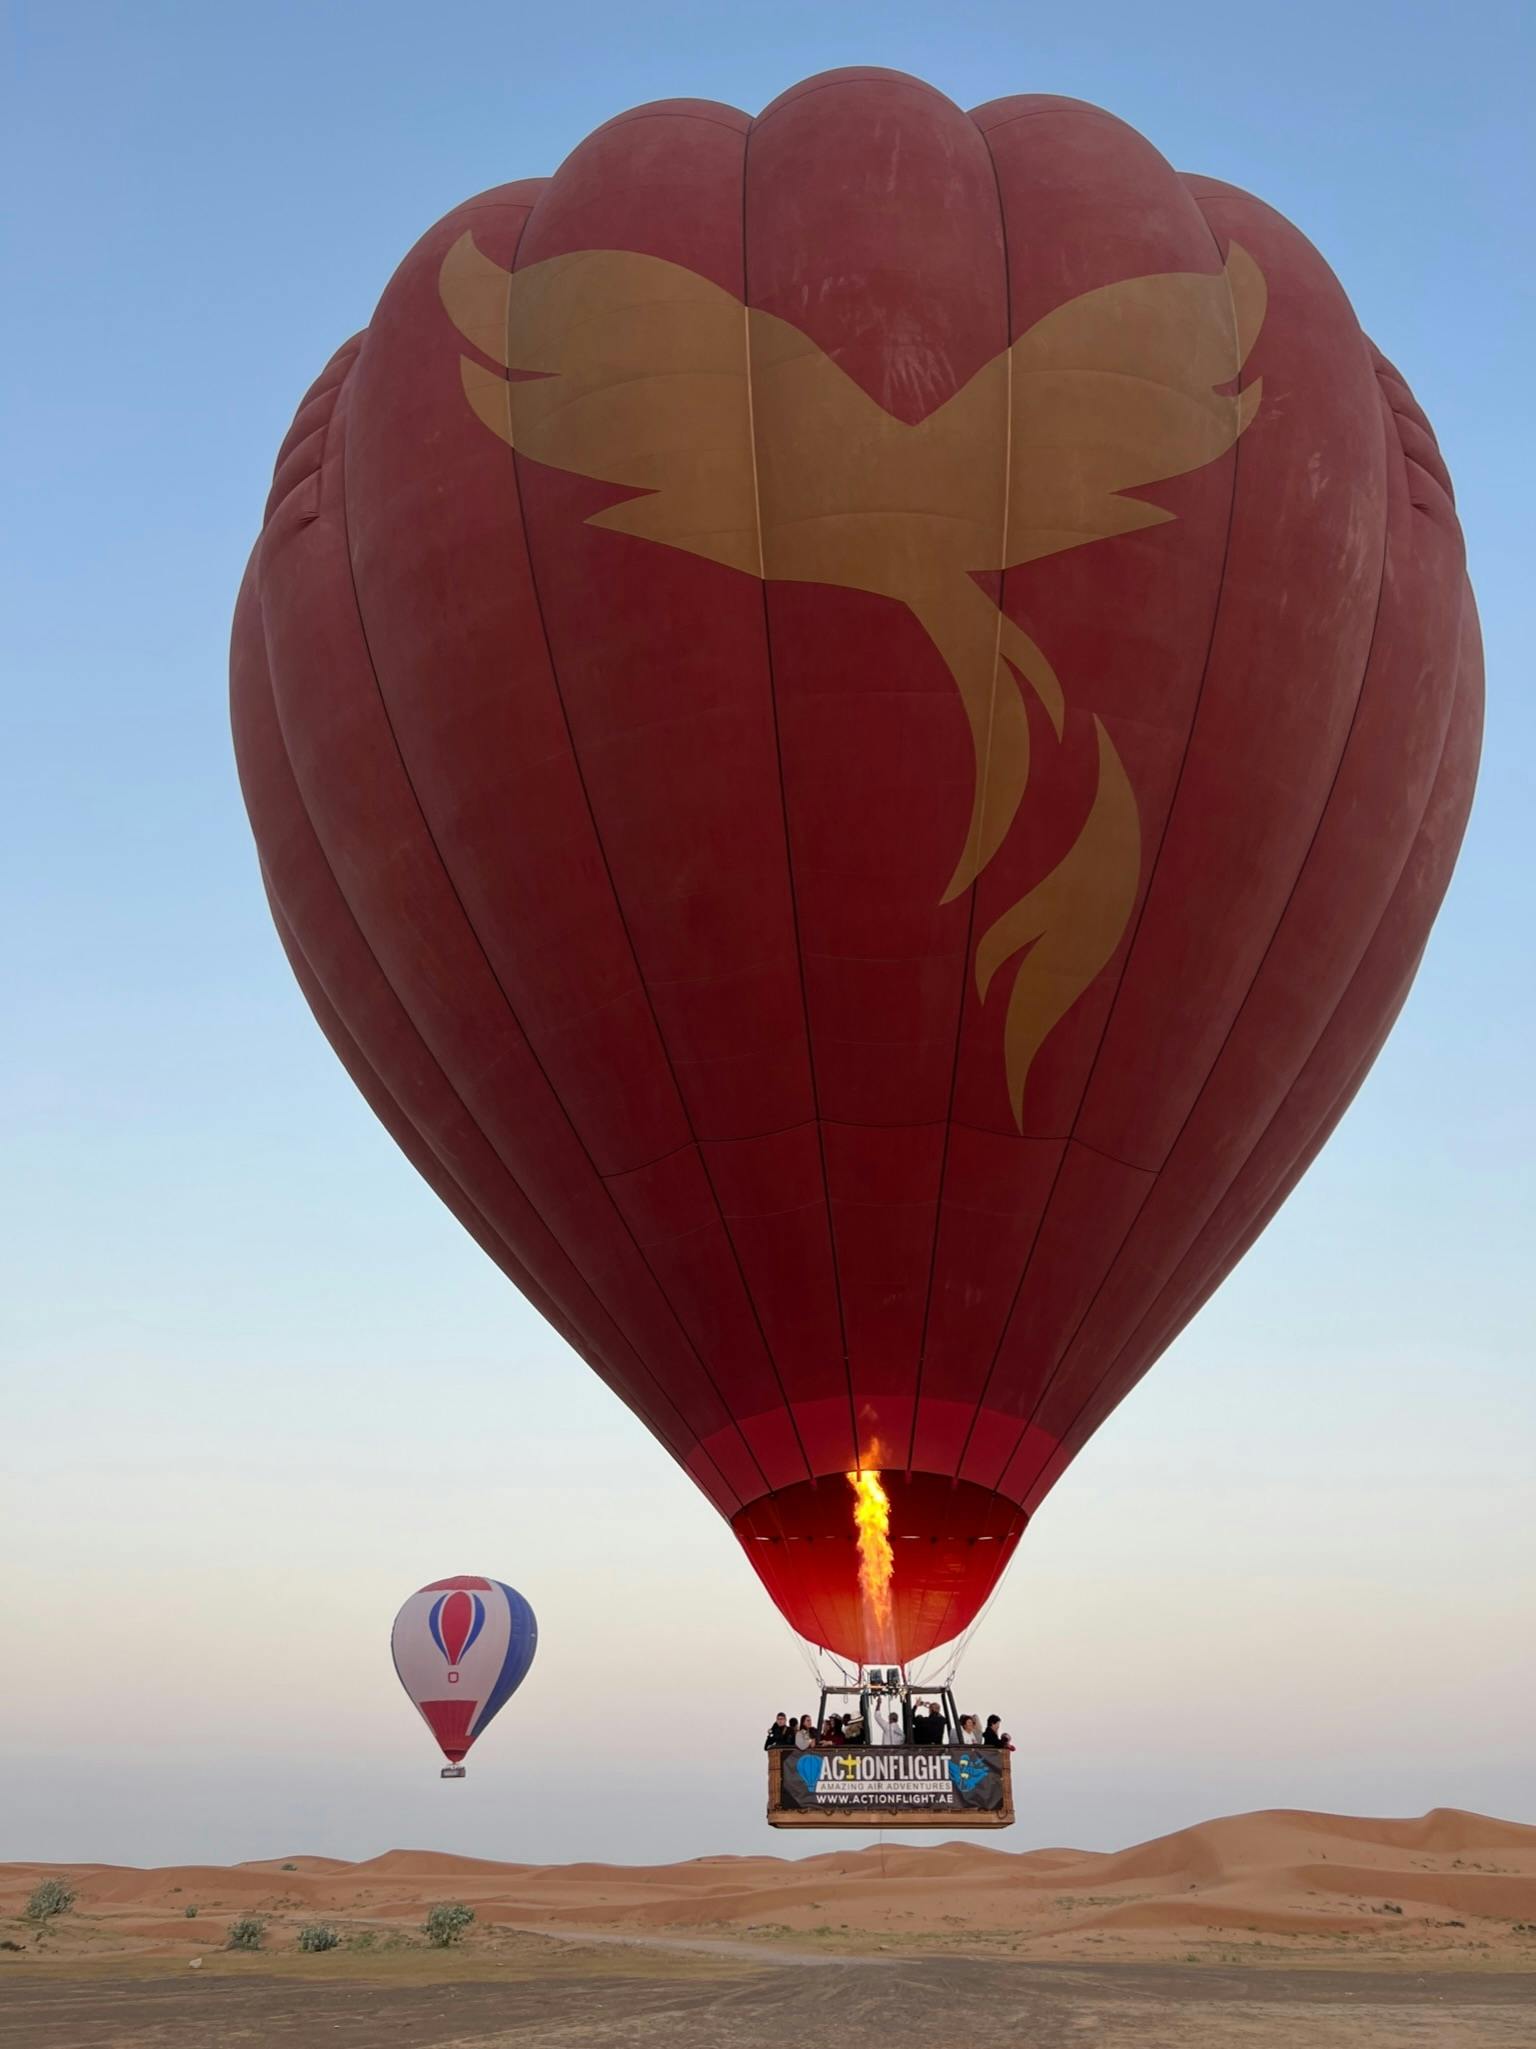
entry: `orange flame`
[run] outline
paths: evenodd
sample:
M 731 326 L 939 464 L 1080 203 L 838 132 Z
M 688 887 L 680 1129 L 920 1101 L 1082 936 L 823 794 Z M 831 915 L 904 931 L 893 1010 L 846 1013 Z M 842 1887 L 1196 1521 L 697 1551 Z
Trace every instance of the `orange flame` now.
M 890 1540 L 890 1501 L 882 1484 L 878 1462 L 845 1474 L 855 1494 L 854 1515 L 859 1556 L 859 1578 L 869 1642 L 865 1654 L 877 1659 L 892 1656 L 893 1617 L 891 1587 L 895 1560 Z M 879 1459 L 879 1444 L 871 1445 L 869 1456 L 873 1462 Z

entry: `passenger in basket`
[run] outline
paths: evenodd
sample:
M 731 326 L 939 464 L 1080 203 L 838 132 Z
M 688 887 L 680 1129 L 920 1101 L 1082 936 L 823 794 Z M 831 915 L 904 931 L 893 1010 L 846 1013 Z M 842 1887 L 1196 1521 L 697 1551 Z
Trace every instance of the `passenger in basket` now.
M 926 1745 L 942 1743 L 944 1734 L 942 1719 L 930 1702 L 920 1702 L 913 1716 L 912 1727 L 912 1739 L 915 1744 Z
M 809 1713 L 801 1716 L 794 1732 L 794 1744 L 797 1750 L 804 1751 L 814 1748 L 816 1743 L 816 1733 L 813 1721 Z
M 969 1745 L 980 1745 L 982 1739 L 980 1726 L 975 1715 L 969 1714 L 960 1717 L 959 1730 L 960 1742 Z
M 1006 1732 L 1001 1732 L 998 1739 L 998 1747 L 1010 1753 L 1014 1752 L 1016 1747 L 1010 1735 Z
M 886 1716 L 884 1742 L 888 1745 L 900 1745 L 904 1741 L 901 1714 L 893 1709 Z
M 765 1751 L 790 1747 L 794 1740 L 794 1732 L 788 1722 L 786 1713 L 781 1711 L 769 1729 L 763 1747 Z
M 1000 1716 L 994 1714 L 988 1717 L 981 1740 L 983 1747 L 1000 1747 L 1002 1740 Z

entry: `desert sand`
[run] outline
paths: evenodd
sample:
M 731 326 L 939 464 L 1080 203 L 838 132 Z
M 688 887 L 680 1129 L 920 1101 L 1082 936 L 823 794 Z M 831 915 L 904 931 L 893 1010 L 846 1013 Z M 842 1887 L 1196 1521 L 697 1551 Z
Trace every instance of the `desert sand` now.
M 424 1851 L 394 1850 L 359 1864 L 307 1854 L 225 1866 L 0 1865 L 0 1935 L 37 1954 L 36 1932 L 16 1918 L 40 1878 L 67 1874 L 79 1897 L 73 1914 L 52 1924 L 42 1941 L 47 1955 L 188 1954 L 219 1948 L 235 1915 L 253 1912 L 269 1920 L 268 1948 L 282 1948 L 305 1921 L 328 1920 L 353 1938 L 372 1930 L 374 1944 L 414 1934 L 431 1902 L 458 1899 L 474 1908 L 480 1938 L 498 1928 L 791 1947 L 812 1954 L 901 1950 L 1077 1959 L 1120 1953 L 1144 1961 L 1267 1955 L 1283 1961 L 1382 1958 L 1536 1969 L 1536 1827 L 1445 1809 L 1403 1821 L 1279 1811 L 1217 1819 L 1114 1853 L 1049 1848 L 1015 1852 L 965 1841 L 828 1851 L 800 1858 L 718 1856 L 661 1866 L 503 1864 Z
M 1527 2044 L 1536 2039 L 1536 1827 L 1445 1809 L 1404 1821 L 1276 1811 L 1214 1820 L 1121 1851 L 1005 1850 L 968 1841 L 830 1851 L 803 1858 L 718 1856 L 664 1866 L 516 1865 L 397 1849 L 359 1864 L 303 1854 L 229 1866 L 0 1865 L 0 1994 L 18 2043 L 112 2044 L 341 2041 L 440 2044 L 630 2043 L 653 2028 L 675 2045 L 807 2041 L 806 2014 L 823 1998 L 841 2015 L 839 2046 L 891 2038 L 942 2049 L 1079 2040 L 1155 2044 Z M 473 1907 L 476 1921 L 461 1949 L 429 1951 L 419 1929 L 429 1905 L 454 1899 Z M 21 1916 L 34 1885 L 65 1874 L 78 1892 L 75 1910 L 40 1929 Z M 229 1922 L 247 1913 L 266 1921 L 261 1955 L 225 1951 Z M 335 1925 L 342 1946 L 323 1956 L 298 1951 L 297 1929 L 316 1920 Z

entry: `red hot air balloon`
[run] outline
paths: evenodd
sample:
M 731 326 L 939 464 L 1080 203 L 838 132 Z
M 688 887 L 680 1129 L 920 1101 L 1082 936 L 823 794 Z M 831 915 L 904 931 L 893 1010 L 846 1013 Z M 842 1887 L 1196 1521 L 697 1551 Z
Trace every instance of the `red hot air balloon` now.
M 234 624 L 233 713 L 242 782 L 280 935 L 318 1022 L 400 1147 L 507 1275 L 664 1443 L 731 1524 L 777 1605 L 804 1636 L 853 1657 L 907 1659 L 970 1623 L 1049 1487 L 1261 1231 L 1347 1107 L 1404 1001 L 1461 840 L 1480 742 L 1480 642 L 1446 470 L 1424 416 L 1307 240 L 1247 193 L 1175 172 L 1139 134 L 1083 103 L 1022 96 L 965 113 L 911 77 L 844 71 L 795 87 L 757 117 L 688 100 L 643 107 L 597 130 L 554 175 L 482 194 L 430 230 L 305 398 L 285 444 Z M 845 1472 L 881 1468 L 895 1562 L 885 1621 L 860 1590 Z

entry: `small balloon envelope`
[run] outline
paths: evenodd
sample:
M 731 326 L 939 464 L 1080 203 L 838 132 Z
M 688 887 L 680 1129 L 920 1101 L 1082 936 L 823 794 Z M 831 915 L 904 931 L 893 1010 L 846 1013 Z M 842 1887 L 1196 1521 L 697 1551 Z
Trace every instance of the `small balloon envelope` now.
M 512 1587 L 489 1578 L 463 1574 L 428 1584 L 412 1595 L 397 1612 L 391 1635 L 391 1650 L 398 1678 L 450 1764 L 443 1777 L 464 1777 L 462 1762 L 475 1740 L 526 1678 L 537 1648 L 537 1623 L 529 1603 Z

